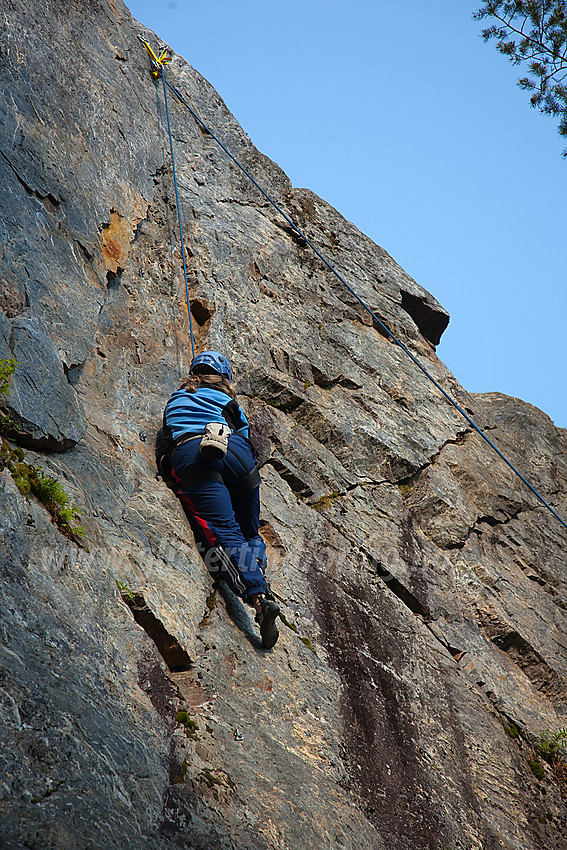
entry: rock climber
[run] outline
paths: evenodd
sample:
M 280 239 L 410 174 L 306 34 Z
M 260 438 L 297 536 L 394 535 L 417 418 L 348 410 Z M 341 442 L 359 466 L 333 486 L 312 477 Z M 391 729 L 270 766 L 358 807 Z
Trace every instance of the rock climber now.
M 267 562 L 265 544 L 259 532 L 259 492 L 260 478 L 254 450 L 249 440 L 249 423 L 236 399 L 230 365 L 223 355 L 215 351 L 204 351 L 193 359 L 188 377 L 172 395 L 166 405 L 163 418 L 163 428 L 156 444 L 156 458 L 160 472 L 179 498 L 192 526 L 198 545 L 209 571 L 219 580 L 226 582 L 232 591 L 253 607 L 264 647 L 273 648 L 278 638 L 278 631 L 275 623 L 280 610 L 269 590 L 265 576 Z M 159 450 L 161 445 L 167 444 L 168 451 Z

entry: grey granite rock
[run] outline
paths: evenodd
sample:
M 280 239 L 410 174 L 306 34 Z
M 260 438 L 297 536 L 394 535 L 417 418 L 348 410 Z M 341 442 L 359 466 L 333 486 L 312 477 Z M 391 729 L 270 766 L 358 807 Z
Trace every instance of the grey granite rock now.
M 176 499 L 154 473 L 153 440 L 165 401 L 188 371 L 191 353 L 161 82 L 153 80 L 139 33 L 160 42 L 133 20 L 121 0 L 33 4 L 0 0 L 4 27 L 1 38 L 0 166 L 3 183 L 0 252 L 0 357 L 20 360 L 8 402 L 28 440 L 24 458 L 57 479 L 83 514 L 86 549 L 63 536 L 39 501 L 20 494 L 4 461 L 0 462 L 0 847 L 13 849 L 292 850 L 566 850 L 567 814 L 559 777 L 536 750 L 539 739 L 567 724 L 567 568 L 565 531 L 338 282 L 175 100 L 170 105 L 188 260 L 188 278 L 196 348 L 219 348 L 230 358 L 263 469 L 261 529 L 268 546 L 270 578 L 285 617 L 276 648 L 264 652 L 249 609 L 222 587 L 214 589 Z M 191 104 L 396 335 L 564 516 L 567 511 L 567 435 L 541 412 L 514 398 L 468 394 L 434 353 L 448 313 L 382 250 L 313 193 L 292 187 L 284 172 L 254 148 L 217 93 L 184 59 L 174 55 L 167 74 Z
M 2 315 L 3 344 L 1 353 L 5 359 L 14 358 L 18 364 L 10 389 L 10 394 L 3 401 L 3 407 L 14 423 L 7 433 L 14 436 L 20 444 L 50 451 L 64 451 L 74 446 L 84 437 L 86 430 L 86 418 L 82 403 L 64 373 L 63 365 L 53 342 L 37 321 L 18 317 L 9 321 Z

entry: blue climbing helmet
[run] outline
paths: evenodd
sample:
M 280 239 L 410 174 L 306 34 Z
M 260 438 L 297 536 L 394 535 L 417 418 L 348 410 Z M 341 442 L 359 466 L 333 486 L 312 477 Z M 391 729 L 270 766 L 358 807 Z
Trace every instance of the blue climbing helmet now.
M 190 367 L 190 374 L 195 374 L 204 371 L 211 370 L 216 373 L 227 377 L 229 381 L 232 381 L 232 375 L 230 366 L 226 358 L 216 351 L 204 351 L 197 355 L 193 360 Z M 202 371 L 199 367 L 205 367 Z

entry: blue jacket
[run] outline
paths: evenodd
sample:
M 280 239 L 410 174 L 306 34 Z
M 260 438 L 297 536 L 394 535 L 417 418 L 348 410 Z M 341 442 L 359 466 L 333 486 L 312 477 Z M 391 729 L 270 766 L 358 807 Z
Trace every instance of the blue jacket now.
M 186 434 L 192 434 L 203 433 L 207 424 L 213 422 L 229 425 L 232 431 L 248 439 L 249 435 L 249 425 L 244 413 L 238 404 L 229 396 L 219 390 L 202 387 L 193 392 L 181 389 L 173 393 L 166 405 L 164 413 L 164 425 L 170 428 L 174 441 Z M 227 406 L 230 412 L 227 417 Z

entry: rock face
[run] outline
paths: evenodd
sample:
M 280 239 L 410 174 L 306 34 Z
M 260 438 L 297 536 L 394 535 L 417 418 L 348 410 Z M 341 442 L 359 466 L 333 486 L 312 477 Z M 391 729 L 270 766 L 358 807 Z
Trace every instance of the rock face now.
M 119 0 L 1 1 L 4 27 L 0 55 L 5 99 L 1 108 L 2 235 L 0 260 L 1 356 L 21 363 L 6 401 L 28 461 L 57 479 L 84 513 L 85 549 L 62 535 L 38 500 L 20 494 L 7 467 L 0 474 L 0 765 L 0 846 L 8 850 L 85 848 L 273 850 L 305 848 L 353 850 L 566 850 L 565 774 L 543 758 L 537 743 L 567 727 L 567 533 L 394 344 L 372 326 L 371 319 L 174 98 L 171 109 L 197 349 L 219 348 L 231 359 L 262 462 L 262 531 L 269 547 L 270 576 L 285 617 L 276 649 L 263 652 L 248 610 L 224 589 L 213 590 L 177 501 L 153 472 L 153 439 L 164 403 L 186 373 L 191 358 L 161 81 L 154 81 L 137 35 L 143 31 Z M 283 171 L 256 150 L 213 89 L 178 55 L 167 73 L 189 102 L 393 331 L 563 516 L 567 513 L 567 434 L 537 409 L 499 394 L 469 395 L 436 357 L 434 348 L 449 319 L 444 310 L 383 251 L 310 191 L 293 189 Z

